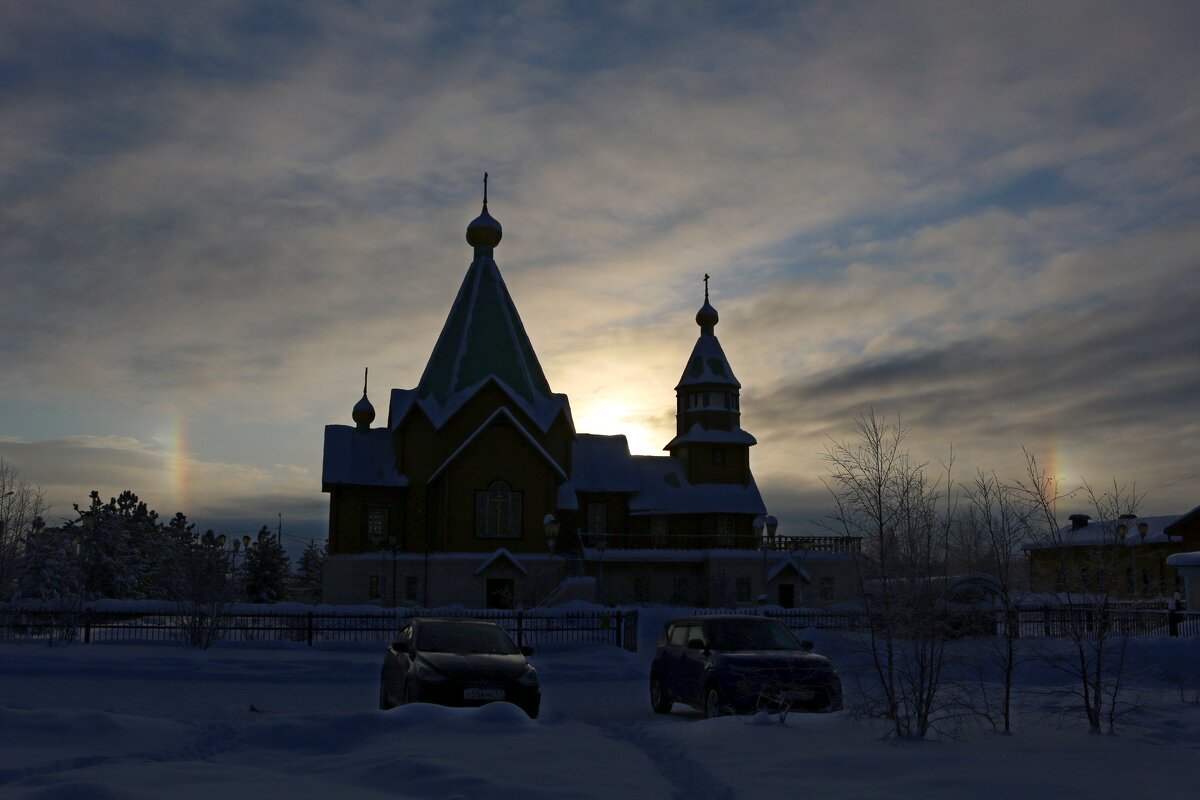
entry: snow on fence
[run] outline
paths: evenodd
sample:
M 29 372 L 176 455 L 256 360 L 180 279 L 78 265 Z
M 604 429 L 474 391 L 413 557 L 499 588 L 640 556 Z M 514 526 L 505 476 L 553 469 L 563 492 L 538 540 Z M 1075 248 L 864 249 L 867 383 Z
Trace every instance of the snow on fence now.
M 424 610 L 400 608 L 370 613 L 233 611 L 207 620 L 208 628 L 214 631 L 213 641 L 238 642 L 291 642 L 311 646 L 327 643 L 389 643 L 411 618 L 418 616 L 447 616 L 486 619 L 497 623 L 512 635 L 519 645 L 542 646 L 549 643 L 607 643 L 636 653 L 638 612 L 634 610 L 552 612 L 454 609 Z M 196 628 L 196 615 L 179 612 L 89 610 L 73 611 L 12 608 L 0 608 L 0 641 L 25 640 L 80 641 L 84 643 L 123 641 L 146 642 L 187 642 L 191 630 Z

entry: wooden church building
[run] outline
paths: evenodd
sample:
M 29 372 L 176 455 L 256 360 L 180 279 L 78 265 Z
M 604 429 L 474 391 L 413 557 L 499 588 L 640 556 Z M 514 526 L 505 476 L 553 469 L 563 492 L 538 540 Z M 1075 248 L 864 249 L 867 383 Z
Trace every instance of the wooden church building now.
M 740 426 L 740 385 L 714 331 L 719 317 L 707 296 L 696 317 L 700 333 L 677 385 L 676 434 L 661 456 L 631 455 L 625 437 L 577 433 L 567 396 L 552 391 L 493 256 L 503 234 L 500 223 L 487 212 L 486 190 L 482 213 L 467 227 L 466 238 L 475 254 L 417 386 L 391 390 L 385 426 L 379 427 L 366 387 L 351 416 L 355 424 L 325 427 L 322 488 L 330 494 L 328 553 L 323 576 L 326 603 L 506 608 L 527 607 L 578 599 L 611 603 L 653 602 L 686 605 L 751 605 L 764 599 L 787 607 L 818 599 L 848 565 L 847 555 L 780 546 L 750 469 L 749 450 L 757 441 Z

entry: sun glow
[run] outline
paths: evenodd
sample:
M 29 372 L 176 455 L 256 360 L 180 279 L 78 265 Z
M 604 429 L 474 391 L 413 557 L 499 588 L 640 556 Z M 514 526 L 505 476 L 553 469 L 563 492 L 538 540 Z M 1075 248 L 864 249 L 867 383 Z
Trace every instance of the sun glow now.
M 579 403 L 573 410 L 577 432 L 582 433 L 626 436 L 631 453 L 661 455 L 663 446 L 670 440 L 674 430 L 662 429 L 654 424 L 657 409 L 628 397 L 603 396 Z

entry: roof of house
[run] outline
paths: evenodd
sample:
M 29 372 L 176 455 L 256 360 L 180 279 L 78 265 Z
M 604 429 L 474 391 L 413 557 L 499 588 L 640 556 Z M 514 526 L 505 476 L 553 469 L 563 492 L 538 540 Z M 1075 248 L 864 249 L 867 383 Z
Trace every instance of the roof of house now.
M 1182 517 L 1179 515 L 1163 515 L 1116 521 L 1108 520 L 1091 521 L 1082 528 L 1073 529 L 1071 525 L 1064 526 L 1057 531 L 1053 541 L 1042 541 L 1027 545 L 1026 548 L 1031 550 L 1061 547 L 1089 546 L 1121 543 L 1127 545 L 1166 543 L 1171 542 L 1165 530 Z M 1127 528 L 1125 536 L 1122 540 L 1117 533 L 1117 524 L 1125 524 Z M 1138 523 L 1147 523 L 1147 534 L 1143 540 L 1138 528 Z
M 738 427 L 727 430 L 705 428 L 696 422 L 686 433 L 674 437 L 663 449 L 670 450 L 678 446 L 693 443 L 729 444 L 750 446 L 756 444 L 757 440 L 750 434 Z
M 322 485 L 348 484 L 374 486 L 401 487 L 410 485 L 408 479 L 396 470 L 391 440 L 391 433 L 386 427 L 362 431 L 347 425 L 327 425 L 325 429 L 322 474 Z
M 695 344 L 676 389 L 690 386 L 711 385 L 723 385 L 735 387 L 740 389 L 741 385 L 736 378 L 718 339 L 714 334 L 702 333 Z

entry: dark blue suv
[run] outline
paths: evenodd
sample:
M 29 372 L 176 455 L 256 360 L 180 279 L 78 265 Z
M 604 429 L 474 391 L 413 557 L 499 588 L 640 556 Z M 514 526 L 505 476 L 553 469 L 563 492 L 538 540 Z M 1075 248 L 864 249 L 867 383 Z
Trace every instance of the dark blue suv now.
M 842 710 L 841 680 L 829 660 L 812 652 L 812 643 L 801 643 L 781 621 L 766 617 L 742 615 L 706 615 L 673 620 L 665 624 L 650 674 L 650 700 L 655 713 L 668 713 L 676 701 L 701 709 L 708 718 L 731 711 L 744 714 L 760 709 L 818 711 Z

